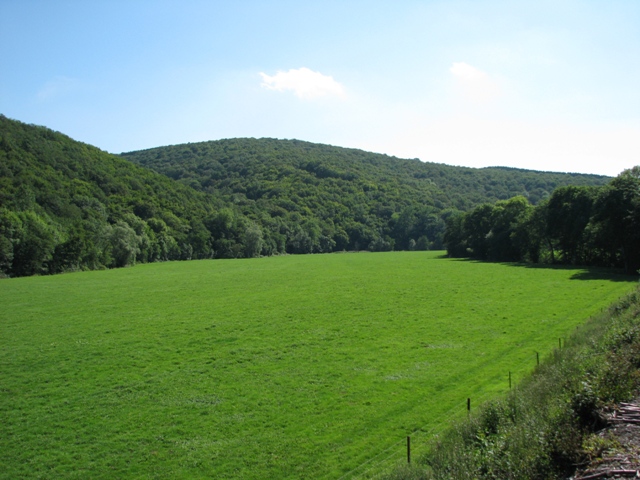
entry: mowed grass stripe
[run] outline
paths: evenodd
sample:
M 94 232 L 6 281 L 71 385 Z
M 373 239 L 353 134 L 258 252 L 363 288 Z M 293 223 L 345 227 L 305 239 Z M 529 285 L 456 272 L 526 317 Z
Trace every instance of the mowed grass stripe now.
M 508 370 L 516 380 L 535 366 L 535 352 L 548 353 L 583 320 L 634 287 L 635 280 L 599 271 L 492 264 L 447 259 L 434 252 L 394 252 L 375 254 L 342 254 L 149 264 L 126 269 L 0 281 L 0 359 L 2 370 L 0 392 L 2 468 L 4 478 L 28 477 L 99 478 L 339 478 L 417 430 L 435 433 L 454 412 L 463 416 L 467 396 L 479 400 L 506 391 Z

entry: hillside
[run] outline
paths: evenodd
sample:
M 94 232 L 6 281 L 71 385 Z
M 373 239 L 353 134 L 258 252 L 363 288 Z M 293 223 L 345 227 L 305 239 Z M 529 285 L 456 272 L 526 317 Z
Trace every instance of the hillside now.
M 446 219 L 458 210 L 466 211 L 480 204 L 523 194 L 535 204 L 561 185 L 603 185 L 610 179 L 601 176 L 537 172 L 502 168 L 472 169 L 395 158 L 366 152 L 298 141 L 238 139 L 157 148 L 115 156 L 43 127 L 24 124 L 0 115 L 0 275 L 17 276 L 55 273 L 72 270 L 120 267 L 141 262 L 198 258 L 232 258 L 285 253 L 315 253 L 347 250 L 442 249 Z
M 91 269 L 122 266 L 136 262 L 206 256 L 210 254 L 208 244 L 209 232 L 202 226 L 202 220 L 214 210 L 212 198 L 147 169 L 43 127 L 23 124 L 0 115 L 0 273 L 17 276 L 50 273 L 87 268 Z
M 403 159 L 357 150 L 292 140 L 258 139 L 231 139 L 158 148 L 122 154 L 125 158 L 161 173 L 201 191 L 219 194 L 242 210 L 244 214 L 273 230 L 278 230 L 289 238 L 299 236 L 301 241 L 287 240 L 286 251 L 296 253 L 351 249 L 381 250 L 418 248 L 425 249 L 443 249 L 444 220 L 454 210 L 466 211 L 480 204 L 523 195 L 534 204 L 547 197 L 556 188 L 563 185 L 603 185 L 610 179 L 604 176 L 539 172 L 507 168 L 474 169 Z
M 482 203 L 506 199 L 519 195 L 527 197 L 532 204 L 536 204 L 559 186 L 572 184 L 587 185 L 603 185 L 609 178 L 595 175 L 541 172 L 502 167 L 477 169 L 403 159 L 357 150 L 293 140 L 260 139 L 244 138 L 162 147 L 121 154 L 126 158 L 203 191 L 217 191 L 255 201 L 267 198 L 282 198 L 293 192 L 307 190 L 320 193 L 325 190 L 342 190 L 340 194 L 349 193 L 348 185 L 360 193 L 372 191 L 381 192 L 393 202 L 417 198 L 438 209 L 455 208 L 463 211 Z

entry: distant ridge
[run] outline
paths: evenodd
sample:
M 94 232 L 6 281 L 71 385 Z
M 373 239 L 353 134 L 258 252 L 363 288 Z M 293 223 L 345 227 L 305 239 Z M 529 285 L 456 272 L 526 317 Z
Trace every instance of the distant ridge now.
M 70 270 L 119 267 L 139 262 L 200 258 L 229 258 L 286 253 L 317 253 L 348 250 L 441 249 L 446 217 L 457 211 L 466 211 L 481 204 L 524 194 L 533 204 L 548 196 L 556 187 L 564 185 L 603 185 L 610 179 L 604 176 L 550 173 L 504 168 L 473 169 L 403 159 L 351 149 L 294 140 L 254 139 L 232 139 L 155 148 L 116 156 L 44 127 L 25 124 L 0 115 L 0 274 L 12 276 L 55 273 Z
M 482 203 L 508 199 L 517 195 L 525 195 L 534 205 L 559 186 L 574 184 L 587 185 L 603 185 L 610 177 L 588 174 L 545 172 L 508 167 L 470 168 L 406 159 L 354 149 L 307 142 L 299 140 L 283 140 L 267 138 L 237 138 L 162 147 L 120 154 L 125 158 L 201 190 L 243 194 L 247 183 L 255 182 L 266 187 L 285 178 L 295 182 L 300 181 L 316 185 L 329 183 L 325 179 L 334 178 L 361 186 L 373 181 L 380 186 L 403 184 L 406 190 L 418 195 L 423 194 L 426 203 L 441 208 L 455 208 L 466 210 Z M 230 187 L 229 179 L 242 177 L 244 182 L 236 182 Z M 281 168 L 277 175 L 273 175 L 272 167 Z

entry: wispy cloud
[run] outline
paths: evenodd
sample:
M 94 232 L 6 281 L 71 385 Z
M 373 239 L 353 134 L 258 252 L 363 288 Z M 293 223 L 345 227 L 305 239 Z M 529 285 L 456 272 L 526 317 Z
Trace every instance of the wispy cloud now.
M 463 62 L 454 62 L 449 70 L 455 79 L 458 87 L 465 98 L 475 103 L 487 103 L 499 96 L 501 93 L 501 89 L 498 83 L 485 72 Z
M 261 72 L 262 81 L 261 86 L 268 89 L 282 92 L 291 91 L 298 97 L 302 99 L 311 99 L 325 96 L 346 97 L 345 88 L 331 77 L 311 70 L 307 68 L 303 67 L 298 69 L 291 69 L 285 72 L 279 71 L 273 77 Z

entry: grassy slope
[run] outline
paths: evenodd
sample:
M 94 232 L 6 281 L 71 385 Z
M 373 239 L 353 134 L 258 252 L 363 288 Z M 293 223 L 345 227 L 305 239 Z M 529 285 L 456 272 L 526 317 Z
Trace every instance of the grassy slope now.
M 499 396 L 475 409 L 473 414 L 454 424 L 442 434 L 432 438 L 430 451 L 410 464 L 399 461 L 394 469 L 375 478 L 391 480 L 509 479 L 513 480 L 554 479 L 572 478 L 587 465 L 610 461 L 620 453 L 619 441 L 600 431 L 608 423 L 603 416 L 603 412 L 610 412 L 621 402 L 637 398 L 640 381 L 640 290 L 636 289 L 603 311 L 591 317 L 558 349 L 508 394 Z
M 402 438 L 420 428 L 424 438 L 453 416 L 463 414 L 466 396 L 480 400 L 507 389 L 507 370 L 518 380 L 535 366 L 535 351 L 548 352 L 580 322 L 635 286 L 631 279 L 569 269 L 545 269 L 444 259 L 426 251 L 397 253 L 274 257 L 263 259 L 154 264 L 120 270 L 4 280 L 0 284 L 0 361 L 2 365 L 0 443 L 3 478 L 29 477 L 104 478 L 112 477 L 199 478 L 204 476 L 247 478 L 337 478 L 371 459 L 374 469 L 395 452 L 402 456 Z

